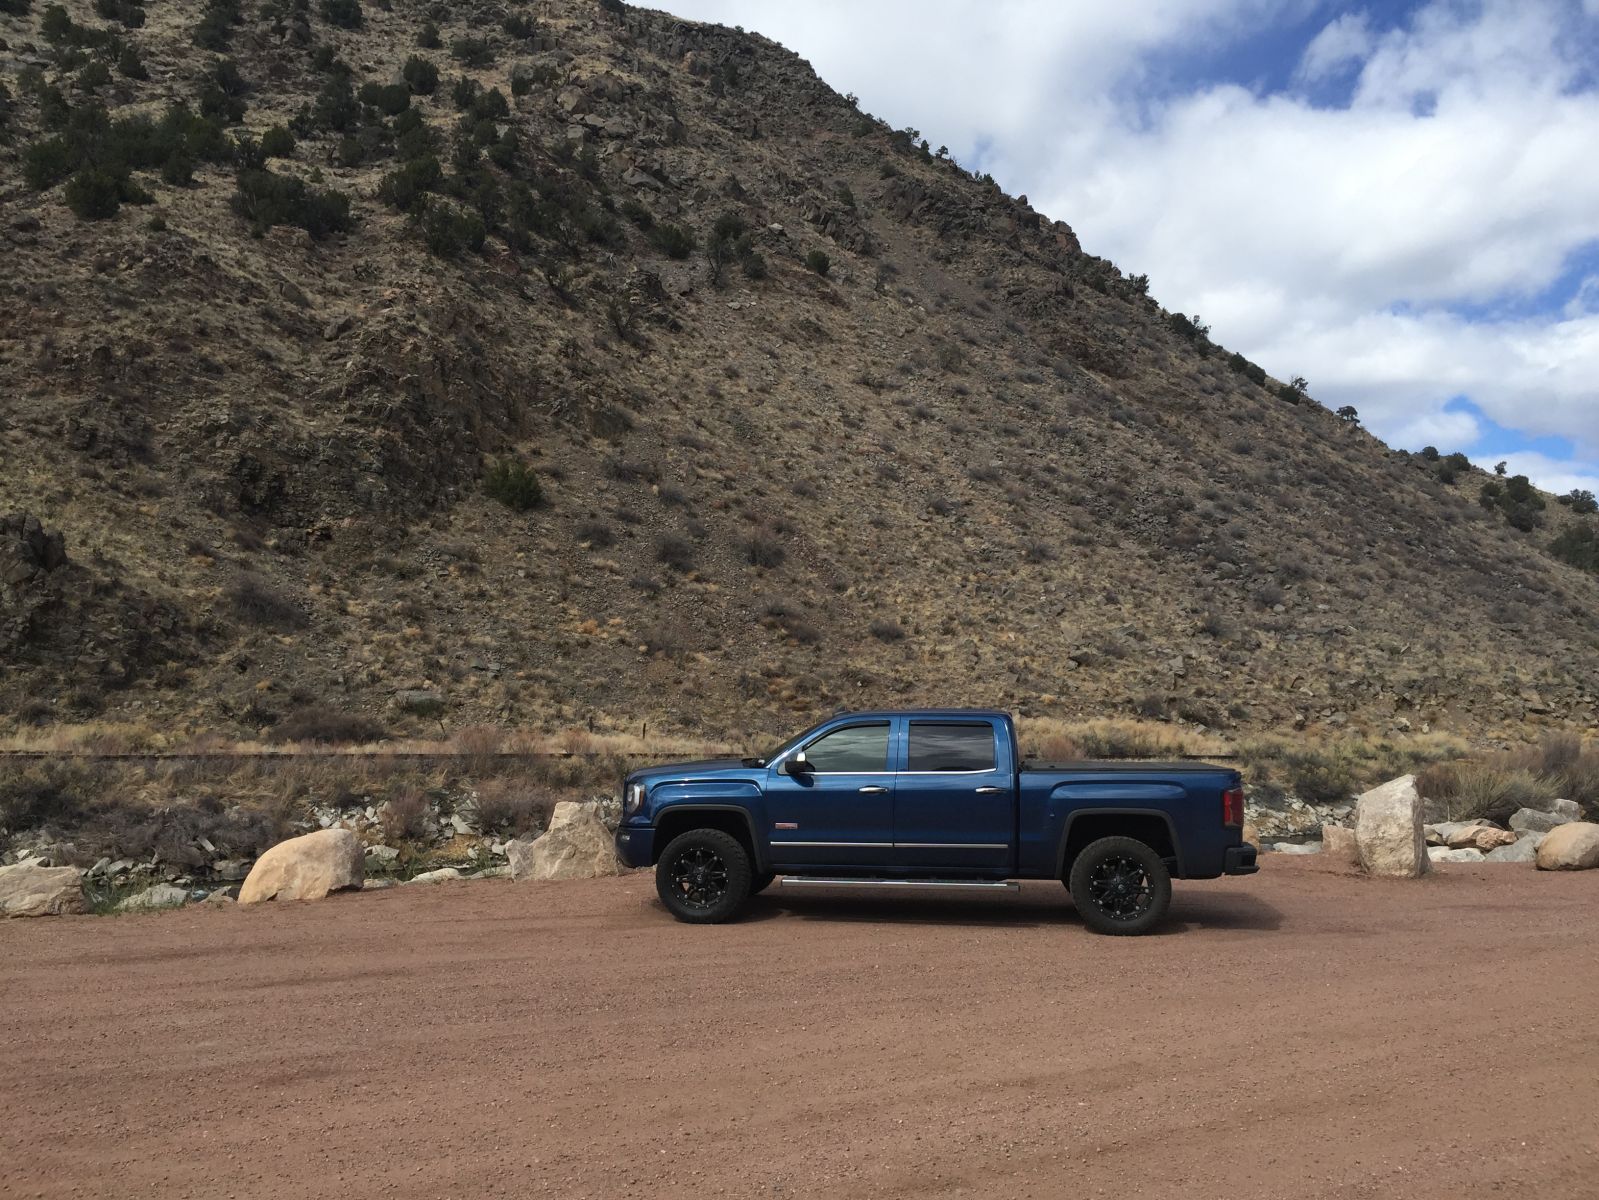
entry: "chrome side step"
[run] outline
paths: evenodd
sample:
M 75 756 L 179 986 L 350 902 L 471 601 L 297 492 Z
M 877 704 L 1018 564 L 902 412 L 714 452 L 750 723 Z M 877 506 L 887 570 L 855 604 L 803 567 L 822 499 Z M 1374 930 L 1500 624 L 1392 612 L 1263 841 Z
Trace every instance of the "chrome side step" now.
M 892 879 L 811 877 L 807 876 L 779 876 L 779 882 L 785 886 L 869 887 L 878 888 L 933 889 L 971 889 L 991 891 L 997 890 L 1015 892 L 1019 891 L 1019 883 L 1009 881 Z

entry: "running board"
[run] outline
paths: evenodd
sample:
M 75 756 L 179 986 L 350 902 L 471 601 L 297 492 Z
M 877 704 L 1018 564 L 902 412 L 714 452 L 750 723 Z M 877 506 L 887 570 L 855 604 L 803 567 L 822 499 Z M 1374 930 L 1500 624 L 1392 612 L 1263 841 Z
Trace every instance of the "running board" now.
M 785 886 L 863 887 L 922 889 L 972 889 L 992 891 L 997 890 L 1019 892 L 1019 883 L 1006 881 L 968 880 L 875 879 L 871 878 L 832 878 L 800 876 L 781 876 L 778 881 Z

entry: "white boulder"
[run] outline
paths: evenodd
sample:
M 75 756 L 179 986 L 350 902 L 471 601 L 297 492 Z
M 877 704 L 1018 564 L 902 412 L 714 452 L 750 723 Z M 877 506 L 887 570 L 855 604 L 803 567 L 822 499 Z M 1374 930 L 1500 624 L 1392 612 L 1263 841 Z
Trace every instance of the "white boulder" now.
M 1360 861 L 1367 873 L 1377 877 L 1416 878 L 1428 871 L 1430 865 L 1423 828 L 1423 803 L 1412 775 L 1405 775 L 1364 793 L 1357 802 L 1355 830 Z
M 456 867 L 445 867 L 418 874 L 406 882 L 410 884 L 433 884 L 462 878 L 462 872 Z
M 83 872 L 73 867 L 44 867 L 27 862 L 0 868 L 0 914 L 16 917 L 30 917 L 84 913 L 86 908 L 82 884 Z
M 1526 833 L 1521 835 L 1515 843 L 1492 850 L 1486 856 L 1486 861 L 1497 862 L 1535 862 L 1537 851 L 1545 835 L 1540 833 Z
M 189 894 L 186 889 L 169 884 L 158 884 L 126 898 L 116 905 L 117 912 L 149 911 L 180 907 L 188 902 Z
M 239 904 L 250 904 L 270 900 L 321 899 L 331 891 L 361 887 L 364 876 L 364 849 L 354 833 L 346 829 L 336 828 L 316 831 L 275 845 L 259 858 L 241 887 L 238 899 Z
M 1539 845 L 1535 862 L 1539 870 L 1584 870 L 1599 867 L 1599 824 L 1584 822 L 1574 822 L 1563 825 L 1547 834 Z
M 1483 862 L 1486 857 L 1482 851 L 1474 848 L 1453 848 L 1434 846 L 1427 849 L 1428 859 L 1432 862 L 1465 863 Z
M 511 878 L 515 880 L 556 880 L 593 878 L 621 874 L 623 867 L 616 854 L 612 833 L 592 806 L 564 800 L 556 805 L 547 831 L 537 839 L 511 842 L 506 846 Z

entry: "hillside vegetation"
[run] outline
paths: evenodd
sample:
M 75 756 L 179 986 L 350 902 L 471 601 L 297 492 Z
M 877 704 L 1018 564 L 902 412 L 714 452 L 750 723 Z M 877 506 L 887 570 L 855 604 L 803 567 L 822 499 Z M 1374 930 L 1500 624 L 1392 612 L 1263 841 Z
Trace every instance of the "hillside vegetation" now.
M 1163 311 L 1145 280 L 1083 250 L 1070 228 L 860 111 L 773 42 L 607 1 L 385 5 L 351 0 L 99 0 L 56 5 L 0 0 L 0 238 L 0 518 L 0 700 L 0 734 L 62 724 L 133 723 L 155 736 L 362 737 L 476 725 L 672 729 L 752 739 L 843 706 L 953 702 L 1013 707 L 1042 720 L 1132 716 L 1236 733 L 1441 731 L 1506 740 L 1596 719 L 1599 579 L 1591 498 L 1560 503 L 1439 454 L 1408 456 L 1211 340 L 1198 318 Z

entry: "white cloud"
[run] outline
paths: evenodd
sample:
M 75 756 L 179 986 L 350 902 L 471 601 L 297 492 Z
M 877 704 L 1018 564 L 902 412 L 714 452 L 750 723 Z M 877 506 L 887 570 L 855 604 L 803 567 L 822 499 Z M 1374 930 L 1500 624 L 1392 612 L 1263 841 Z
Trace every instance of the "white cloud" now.
M 1314 38 L 1303 54 L 1296 75 L 1300 81 L 1310 83 L 1326 80 L 1363 61 L 1370 55 L 1376 43 L 1368 13 L 1362 11 L 1342 15 L 1331 22 Z
M 1305 374 L 1323 403 L 1356 405 L 1374 431 L 1409 445 L 1466 446 L 1478 429 L 1443 406 L 1465 394 L 1499 425 L 1571 438 L 1585 458 L 1599 462 L 1599 317 L 1584 299 L 1534 319 L 1523 308 L 1561 278 L 1572 253 L 1599 242 L 1599 174 L 1589 164 L 1599 133 L 1597 0 L 1432 0 L 1400 28 L 1381 31 L 1359 10 L 1333 17 L 1310 41 L 1298 62 L 1299 83 L 1349 77 L 1349 106 L 1321 109 L 1297 91 L 1267 96 L 1221 81 L 1163 95 L 1156 64 L 1182 54 L 1198 62 L 1240 35 L 1315 12 L 1311 0 L 1145 0 L 1139 4 L 1008 0 L 966 2 L 675 0 L 674 12 L 752 26 L 805 54 L 831 83 L 897 125 L 913 124 L 965 162 L 984 143 L 983 169 L 1076 229 L 1085 247 L 1151 279 L 1152 291 L 1167 307 L 1202 315 L 1222 343 L 1241 350 L 1280 377 Z

